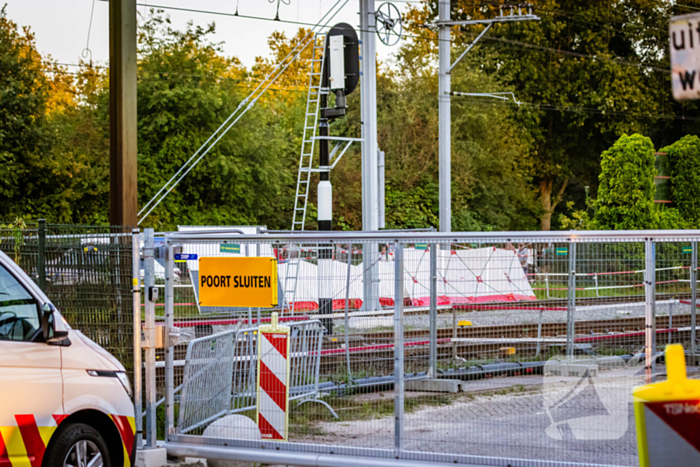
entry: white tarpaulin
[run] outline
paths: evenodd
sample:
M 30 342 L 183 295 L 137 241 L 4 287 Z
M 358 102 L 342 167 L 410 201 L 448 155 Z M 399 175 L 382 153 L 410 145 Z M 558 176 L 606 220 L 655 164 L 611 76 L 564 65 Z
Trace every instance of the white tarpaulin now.
M 438 300 L 440 304 L 460 304 L 490 302 L 532 300 L 536 299 L 515 251 L 493 248 L 479 248 L 467 250 L 440 251 L 438 255 Z M 404 253 L 404 298 L 409 299 L 412 306 L 429 306 L 430 274 L 430 252 L 426 250 L 406 249 Z M 314 264 L 301 259 L 299 269 L 295 301 L 300 305 L 297 310 L 317 309 L 319 296 L 318 267 Z M 333 259 L 331 263 L 331 279 L 324 281 L 324 287 L 331 287 L 326 297 L 334 299 L 334 309 L 344 308 L 348 270 L 347 264 Z M 394 278 L 395 262 L 380 261 L 378 265 L 379 273 L 379 298 L 383 304 L 393 305 L 395 285 Z M 362 264 L 350 266 L 350 285 L 348 297 L 352 308 L 359 306 L 363 291 L 362 282 Z M 287 267 L 281 262 L 278 269 L 281 283 L 283 283 Z

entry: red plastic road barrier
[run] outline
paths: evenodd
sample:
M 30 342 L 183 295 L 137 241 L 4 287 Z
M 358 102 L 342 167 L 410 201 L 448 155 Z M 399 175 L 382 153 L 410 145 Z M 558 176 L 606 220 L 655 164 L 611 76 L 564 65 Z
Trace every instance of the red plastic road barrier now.
M 681 305 L 682 304 L 686 304 L 689 305 L 692 303 L 688 300 L 680 300 Z M 699 300 L 696 304 L 696 307 L 700 307 L 700 302 Z

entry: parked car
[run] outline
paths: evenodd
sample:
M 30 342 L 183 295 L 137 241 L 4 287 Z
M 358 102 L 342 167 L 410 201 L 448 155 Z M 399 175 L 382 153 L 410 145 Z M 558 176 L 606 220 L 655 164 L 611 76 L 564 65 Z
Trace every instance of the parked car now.
M 119 361 L 79 331 L 71 328 L 44 293 L 8 256 L 0 251 L 0 465 L 19 465 L 51 467 L 86 466 L 132 466 L 135 455 L 135 422 L 130 383 L 124 368 Z

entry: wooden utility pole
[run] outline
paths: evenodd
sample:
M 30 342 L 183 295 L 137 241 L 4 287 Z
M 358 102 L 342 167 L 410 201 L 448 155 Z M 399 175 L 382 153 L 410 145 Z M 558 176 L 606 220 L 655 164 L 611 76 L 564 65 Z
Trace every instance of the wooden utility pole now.
M 109 69 L 110 93 L 110 225 L 135 227 L 137 223 L 137 47 L 137 33 L 136 0 L 109 0 L 110 49 L 110 65 Z

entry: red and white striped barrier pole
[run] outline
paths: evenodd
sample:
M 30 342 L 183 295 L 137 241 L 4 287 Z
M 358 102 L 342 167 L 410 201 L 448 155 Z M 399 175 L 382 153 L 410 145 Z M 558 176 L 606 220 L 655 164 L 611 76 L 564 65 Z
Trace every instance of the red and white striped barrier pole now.
M 278 324 L 278 314 L 273 312 L 270 325 L 260 326 L 258 336 L 257 401 L 257 421 L 262 439 L 286 441 L 288 436 L 289 388 L 290 362 L 290 327 Z

